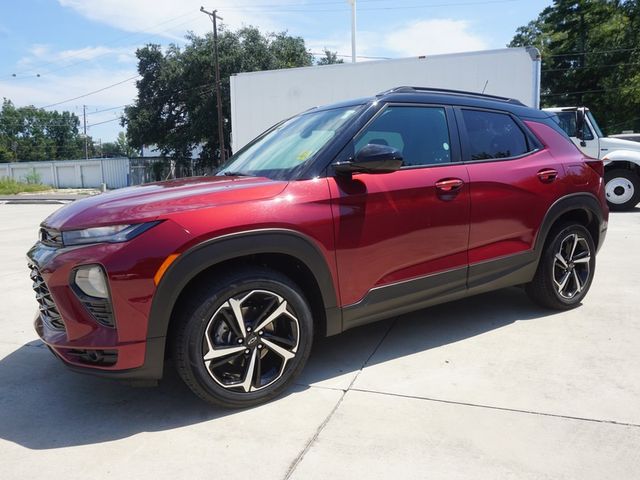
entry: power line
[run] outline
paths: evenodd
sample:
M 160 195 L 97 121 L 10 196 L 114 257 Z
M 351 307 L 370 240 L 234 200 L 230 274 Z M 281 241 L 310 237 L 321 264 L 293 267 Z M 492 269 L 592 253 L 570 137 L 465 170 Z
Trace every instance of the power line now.
M 596 93 L 601 93 L 613 91 L 617 91 L 626 87 L 624 86 L 618 86 L 620 87 L 615 87 L 604 89 L 587 90 L 579 91 L 568 92 L 558 93 L 542 93 L 541 96 L 547 96 L 545 97 L 554 96 L 575 95 L 579 94 Z
M 619 66 L 636 66 L 640 65 L 640 63 L 619 63 L 615 64 L 595 65 L 581 66 L 561 68 L 547 69 L 542 69 L 542 72 L 550 72 L 563 71 L 576 70 L 598 68 L 611 68 Z
M 451 3 L 428 4 L 414 5 L 398 5 L 391 7 L 364 7 L 358 8 L 358 11 L 396 10 L 417 9 L 466 6 L 477 6 L 493 4 L 509 3 L 522 1 L 524 0 L 485 0 L 481 1 L 471 1 Z M 298 5 L 301 7 L 296 9 L 290 8 L 277 8 L 286 4 L 274 5 L 268 8 L 269 13 L 308 13 L 331 12 L 341 12 L 346 10 L 348 4 L 341 2 L 336 2 L 336 4 L 341 4 L 346 6 L 343 8 L 325 8 L 315 9 L 303 8 L 305 5 Z M 266 6 L 252 5 L 243 6 L 235 5 L 233 6 L 225 7 L 225 10 L 248 11 L 265 11 Z M 325 5 L 334 3 L 328 1 Z
M 201 85 L 173 91 L 166 94 L 153 97 L 153 100 L 167 98 L 177 94 L 189 91 L 208 87 L 212 87 L 211 83 L 207 83 Z M 34 107 L 32 108 L 42 109 L 57 105 L 93 94 L 132 79 L 128 79 L 113 85 L 105 87 L 96 91 L 75 98 L 38 108 Z M 95 114 L 130 106 L 134 105 L 132 104 L 119 105 L 121 106 L 107 108 L 93 112 L 87 112 L 87 115 Z M 45 122 L 44 126 L 67 126 L 69 123 L 55 124 L 46 124 Z M 67 111 L 76 118 L 79 119 L 78 113 Z M 12 124 L 17 125 L 22 125 L 24 122 L 17 120 Z M 204 91 L 203 93 L 211 93 Z M 4 122 L 8 124 L 12 122 Z M 115 119 L 109 120 L 114 121 Z
M 412 9 L 432 8 L 451 7 L 484 5 L 508 3 L 519 2 L 524 0 L 486 0 L 482 1 L 471 1 L 451 3 L 429 4 L 406 6 L 382 7 L 367 7 L 357 9 L 360 10 L 365 11 L 380 10 Z
M 391 57 L 369 56 L 358 55 L 355 57 L 359 58 L 377 60 L 389 60 L 393 58 Z M 312 56 L 317 57 L 323 57 L 327 54 L 325 53 L 309 52 Z M 335 53 L 336 58 L 337 57 L 346 58 L 350 58 L 353 56 L 349 55 Z M 331 50 L 327 49 L 332 53 Z
M 51 104 L 44 106 L 39 108 L 43 109 L 59 105 L 82 98 L 101 92 L 114 87 L 120 85 L 138 78 L 139 76 L 137 73 L 136 75 L 121 81 L 115 83 L 90 92 L 86 93 L 82 95 Z
M 554 57 L 573 56 L 590 54 L 602 54 L 607 53 L 620 52 L 633 51 L 638 50 L 638 46 L 633 48 L 612 49 L 606 50 L 600 50 L 588 51 L 569 53 L 555 54 L 543 55 L 543 57 Z
M 86 125 L 87 129 L 94 126 L 120 120 L 124 117 L 120 116 L 119 117 Z M 63 127 L 74 126 L 69 123 L 65 123 L 67 124 L 45 124 L 41 125 L 41 127 L 46 129 L 50 127 Z
M 314 1 L 313 4 L 301 2 L 285 3 L 258 4 L 254 3 L 236 4 L 224 7 L 225 10 L 260 10 L 267 9 L 270 11 L 282 8 L 299 7 L 300 11 L 310 11 L 308 7 L 321 6 L 321 7 L 334 5 L 343 6 L 346 8 L 334 9 L 331 11 L 341 11 L 347 8 L 344 0 L 333 0 L 331 1 Z M 399 8 L 403 8 L 407 7 L 414 8 L 446 7 L 460 5 L 480 5 L 496 3 L 503 3 L 521 1 L 525 0 L 482 0 L 478 1 L 471 1 L 455 3 L 441 3 L 437 4 L 425 3 L 418 5 L 410 5 L 400 6 Z M 382 3 L 388 3 L 390 0 L 358 0 L 359 4 Z M 386 8 L 398 8 L 399 7 L 383 7 Z
M 87 125 L 87 128 L 91 128 L 91 127 L 103 124 L 121 120 L 123 118 L 121 115 L 120 117 L 108 120 L 95 123 Z
M 47 129 L 51 127 L 74 127 L 74 122 L 61 123 L 53 123 L 55 124 L 45 122 L 36 126 L 38 127 Z M 2 121 L 3 125 L 22 126 L 28 126 L 26 125 L 32 126 L 31 122 L 25 122 L 17 120 L 12 122 L 5 121 Z
M 640 120 L 640 117 L 636 117 L 634 118 L 628 119 L 624 121 L 613 124 L 608 126 L 608 128 L 612 128 L 617 127 L 621 125 L 627 124 Z
M 130 104 L 123 104 L 125 105 L 121 105 L 113 107 L 103 109 L 92 112 L 87 112 L 86 114 L 87 116 L 100 113 L 114 110 L 118 109 L 123 108 L 129 105 Z
M 208 84 L 190 88 L 176 91 L 166 95 L 155 97 L 153 98 L 156 99 L 163 98 L 174 95 L 174 94 L 181 93 L 186 91 L 193 90 L 205 87 L 210 87 L 212 86 Z M 87 128 L 94 126 L 112 122 L 123 119 L 124 117 L 123 115 L 119 116 L 119 117 L 87 125 Z M 208 92 L 210 91 L 205 91 L 198 94 L 202 96 L 205 94 L 212 93 L 214 91 Z

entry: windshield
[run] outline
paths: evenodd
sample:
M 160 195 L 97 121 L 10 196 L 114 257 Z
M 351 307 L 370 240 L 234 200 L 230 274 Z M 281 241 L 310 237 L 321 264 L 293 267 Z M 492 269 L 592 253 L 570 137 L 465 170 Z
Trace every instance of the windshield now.
M 597 123 L 595 118 L 590 111 L 587 111 L 587 116 L 595 132 L 596 136 L 600 138 L 604 137 L 604 135 L 602 131 Z
M 261 176 L 276 179 L 288 179 L 299 169 L 310 162 L 315 156 L 357 112 L 362 106 L 357 105 L 320 111 L 314 111 L 297 116 L 283 122 L 242 149 L 228 161 L 218 173 L 218 175 L 238 175 Z

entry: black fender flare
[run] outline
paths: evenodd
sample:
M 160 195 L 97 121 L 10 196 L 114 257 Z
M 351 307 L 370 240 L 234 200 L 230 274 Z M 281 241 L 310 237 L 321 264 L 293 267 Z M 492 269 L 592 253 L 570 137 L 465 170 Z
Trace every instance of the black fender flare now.
M 604 238 L 604 232 L 606 229 L 606 224 L 604 220 L 604 213 L 601 205 L 597 198 L 593 194 L 587 193 L 577 193 L 560 197 L 548 210 L 544 218 L 535 240 L 534 247 L 538 259 L 541 254 L 548 235 L 555 222 L 563 215 L 571 211 L 580 210 L 584 211 L 589 217 L 596 220 L 599 230 L 599 238 L 593 241 L 597 241 L 596 250 L 600 247 Z
M 342 331 L 336 292 L 332 276 L 324 256 L 311 238 L 293 230 L 281 229 L 260 229 L 229 234 L 214 238 L 193 246 L 178 257 L 165 272 L 154 294 L 150 311 L 147 339 L 166 337 L 174 306 L 185 286 L 201 272 L 222 262 L 255 254 L 286 254 L 305 264 L 314 276 L 320 290 L 327 317 L 327 331 Z

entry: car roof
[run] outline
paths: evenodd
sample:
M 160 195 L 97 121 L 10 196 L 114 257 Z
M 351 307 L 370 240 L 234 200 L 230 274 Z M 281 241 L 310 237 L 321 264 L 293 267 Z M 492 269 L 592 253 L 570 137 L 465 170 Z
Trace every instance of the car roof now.
M 311 110 L 318 111 L 344 107 L 363 105 L 376 101 L 406 103 L 418 103 L 463 106 L 507 111 L 516 115 L 531 118 L 546 118 L 553 115 L 551 113 L 529 107 L 515 99 L 471 92 L 443 89 L 419 87 L 409 87 L 403 86 L 384 91 L 373 97 L 368 97 L 317 107 Z

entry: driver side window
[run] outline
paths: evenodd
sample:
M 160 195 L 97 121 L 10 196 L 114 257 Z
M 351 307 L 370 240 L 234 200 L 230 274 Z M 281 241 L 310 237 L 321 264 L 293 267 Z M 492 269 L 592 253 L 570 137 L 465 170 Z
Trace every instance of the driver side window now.
M 450 139 L 445 109 L 441 107 L 400 106 L 392 106 L 385 109 L 355 140 L 355 149 L 356 153 L 369 144 L 376 144 L 389 146 L 398 150 L 403 156 L 403 166 L 415 166 L 451 163 Z
M 569 111 L 565 112 L 558 112 L 557 114 L 559 126 L 571 137 L 576 137 L 577 121 L 577 112 L 573 111 Z M 593 140 L 594 138 L 593 134 L 587 123 L 585 121 L 583 128 L 583 140 Z

